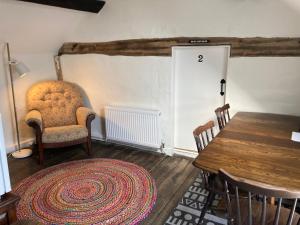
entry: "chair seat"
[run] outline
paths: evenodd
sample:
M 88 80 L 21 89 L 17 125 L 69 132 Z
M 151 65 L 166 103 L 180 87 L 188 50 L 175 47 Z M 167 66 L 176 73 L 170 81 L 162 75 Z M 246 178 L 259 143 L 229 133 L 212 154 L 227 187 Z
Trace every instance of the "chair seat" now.
M 252 200 L 252 211 L 253 225 L 261 225 L 261 220 L 260 222 L 262 203 L 255 200 Z M 277 207 L 276 205 L 267 204 L 266 225 L 273 225 Z M 242 224 L 248 225 L 248 199 L 240 199 L 241 215 L 243 219 Z M 285 208 L 281 206 L 280 215 L 280 216 L 278 225 L 286 225 L 289 217 L 290 209 Z M 300 219 L 300 215 L 299 214 L 295 212 L 293 219 L 292 225 L 297 225 L 298 220 Z M 234 199 L 233 204 L 233 209 L 236 209 L 236 202 Z M 233 212 L 234 214 L 237 212 Z
M 70 125 L 66 126 L 54 127 L 45 128 L 42 135 L 42 139 L 43 143 L 60 143 L 72 141 L 80 139 L 85 138 L 88 136 L 88 129 L 85 127 L 81 125 Z

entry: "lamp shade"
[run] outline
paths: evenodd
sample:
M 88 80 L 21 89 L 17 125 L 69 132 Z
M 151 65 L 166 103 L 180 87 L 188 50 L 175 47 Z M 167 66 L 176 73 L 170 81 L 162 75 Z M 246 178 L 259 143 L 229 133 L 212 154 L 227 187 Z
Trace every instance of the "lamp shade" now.
M 18 61 L 13 61 L 9 63 L 12 65 L 15 70 L 15 72 L 20 76 L 18 77 L 22 77 L 26 75 L 26 73 L 30 72 L 29 68 L 23 63 Z

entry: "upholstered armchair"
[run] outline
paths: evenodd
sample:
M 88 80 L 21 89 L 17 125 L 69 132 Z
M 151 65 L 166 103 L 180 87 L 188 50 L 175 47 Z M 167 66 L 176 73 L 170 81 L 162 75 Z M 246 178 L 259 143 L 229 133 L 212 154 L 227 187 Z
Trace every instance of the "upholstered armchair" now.
M 95 113 L 91 110 L 83 106 L 83 98 L 78 87 L 71 83 L 62 81 L 46 81 L 39 83 L 30 88 L 27 94 L 27 107 L 29 111 L 25 118 L 26 123 L 35 129 L 36 137 L 36 142 L 38 146 L 40 164 L 43 164 L 44 158 L 44 149 L 49 148 L 53 148 L 64 147 L 79 144 L 85 144 L 88 154 L 91 155 L 91 122 L 95 117 Z

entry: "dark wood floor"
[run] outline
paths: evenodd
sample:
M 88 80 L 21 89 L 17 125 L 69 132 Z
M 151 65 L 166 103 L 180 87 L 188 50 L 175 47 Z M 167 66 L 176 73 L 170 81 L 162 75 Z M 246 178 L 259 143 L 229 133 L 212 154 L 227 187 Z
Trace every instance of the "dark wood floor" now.
M 129 147 L 114 145 L 110 144 L 110 145 L 99 142 L 93 142 L 93 158 L 111 158 L 118 159 L 134 163 L 143 167 L 149 171 L 155 180 L 158 190 L 158 198 L 155 207 L 149 217 L 141 224 L 156 224 L 154 225 L 164 224 L 172 210 L 178 203 L 190 184 L 191 184 L 199 172 L 199 170 L 193 167 L 192 160 L 180 157 L 171 157 L 161 154 L 147 151 L 143 151 Z M 23 179 L 40 170 L 46 167 L 69 161 L 89 158 L 83 150 L 81 146 L 67 148 L 47 150 L 45 156 L 45 163 L 44 167 L 37 164 L 36 155 L 26 159 L 15 159 L 9 158 L 9 165 L 11 180 L 13 186 Z

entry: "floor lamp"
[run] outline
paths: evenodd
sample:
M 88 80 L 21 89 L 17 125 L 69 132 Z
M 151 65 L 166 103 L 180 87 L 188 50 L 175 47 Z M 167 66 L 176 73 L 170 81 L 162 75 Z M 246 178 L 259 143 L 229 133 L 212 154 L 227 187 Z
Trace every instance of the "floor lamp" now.
M 21 62 L 16 61 L 11 59 L 9 44 L 7 42 L 6 44 L 8 61 L 9 73 L 10 77 L 11 93 L 12 93 L 13 107 L 14 112 L 15 122 L 17 137 L 17 149 L 18 150 L 13 153 L 12 154 L 14 158 L 24 158 L 29 156 L 33 153 L 31 149 L 21 149 L 20 140 L 20 136 L 18 122 L 16 106 L 15 98 L 14 83 L 13 74 L 17 74 L 20 78 L 26 75 L 29 71 L 29 70 L 26 65 L 25 65 Z

